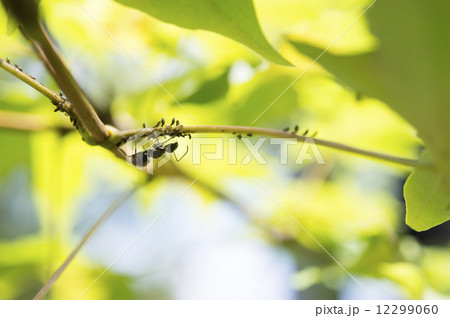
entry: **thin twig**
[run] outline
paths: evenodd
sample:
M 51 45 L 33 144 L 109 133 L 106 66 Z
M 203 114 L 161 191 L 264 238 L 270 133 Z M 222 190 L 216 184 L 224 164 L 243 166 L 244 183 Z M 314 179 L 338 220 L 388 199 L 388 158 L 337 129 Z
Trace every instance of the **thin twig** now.
M 432 166 L 420 164 L 418 160 L 407 159 L 372 151 L 361 149 L 336 142 L 300 135 L 294 133 L 281 130 L 255 127 L 239 126 L 179 126 L 175 127 L 171 126 L 167 126 L 162 128 L 149 128 L 125 131 L 121 132 L 122 138 L 125 139 L 139 133 L 144 132 L 150 134 L 154 131 L 172 131 L 176 129 L 185 134 L 208 133 L 222 133 L 247 135 L 256 136 L 262 136 L 278 138 L 294 138 L 300 141 L 312 143 L 326 147 L 342 151 L 367 157 L 372 159 L 376 159 L 412 167 L 417 167 L 430 168 Z
M 127 191 L 121 196 L 116 199 L 108 208 L 94 225 L 90 229 L 75 248 L 66 259 L 62 265 L 54 272 L 50 278 L 41 289 L 35 296 L 32 300 L 39 300 L 43 298 L 48 292 L 78 253 L 81 249 L 99 228 L 123 202 L 131 196 L 142 184 L 136 184 L 132 189 Z
M 39 92 L 45 96 L 63 112 L 70 116 L 72 118 L 78 118 L 74 111 L 74 108 L 70 101 L 64 98 L 55 92 L 49 89 L 39 82 L 33 77 L 21 70 L 17 65 L 13 65 L 6 61 L 0 58 L 0 67 Z M 92 145 L 96 145 L 98 144 L 82 122 L 77 122 L 77 130 L 86 142 Z M 118 157 L 124 159 L 123 153 L 107 140 L 106 142 L 100 143 L 100 145 L 111 151 Z M 110 134 L 108 130 L 108 135 Z
M 16 65 L 13 65 L 6 61 L 0 58 L 0 67 L 5 70 L 9 73 L 28 85 L 55 103 L 60 104 L 64 107 L 62 110 L 68 113 L 72 111 L 70 103 L 58 94 L 52 90 L 45 87 L 42 83 L 38 82 L 35 78 L 24 72 Z

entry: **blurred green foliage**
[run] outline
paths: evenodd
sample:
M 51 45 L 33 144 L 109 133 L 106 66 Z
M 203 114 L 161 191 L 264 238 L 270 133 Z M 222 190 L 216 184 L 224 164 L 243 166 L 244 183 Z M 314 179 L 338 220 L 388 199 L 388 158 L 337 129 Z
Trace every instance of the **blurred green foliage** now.
M 411 178 L 405 191 L 407 202 L 409 224 L 416 230 L 425 230 L 450 219 L 450 203 L 448 198 L 450 191 L 450 170 L 449 166 L 450 150 L 447 138 L 450 134 L 450 110 L 448 106 L 450 102 L 449 81 L 450 63 L 447 58 L 450 53 L 450 43 L 441 40 L 450 38 L 450 29 L 444 26 L 447 19 L 446 13 L 450 8 L 450 4 L 444 1 L 438 1 L 430 5 L 421 1 L 394 0 L 396 1 L 381 1 L 367 12 L 371 30 L 379 41 L 378 47 L 369 53 L 349 56 L 337 56 L 325 53 L 319 62 L 358 92 L 377 98 L 385 102 L 414 126 L 434 157 L 437 168 L 432 180 L 423 183 L 423 179 Z M 324 50 L 293 41 L 294 46 L 301 52 L 315 58 Z M 424 193 L 417 197 L 417 191 Z M 419 170 L 415 175 L 422 174 Z M 408 191 L 414 191 L 409 196 Z
M 438 156 L 444 156 L 448 113 L 445 80 L 448 65 L 445 54 L 438 52 L 448 29 L 440 25 L 444 1 L 427 6 L 416 1 L 378 1 L 368 13 L 359 19 L 325 55 L 298 79 L 316 57 L 357 18 L 372 1 L 356 0 L 210 1 L 219 5 L 193 11 L 188 2 L 118 1 L 139 8 L 165 22 L 188 28 L 214 31 L 238 41 L 200 30 L 186 30 L 157 20 L 144 13 L 110 1 L 80 1 L 81 6 L 143 67 L 139 68 L 93 20 L 71 0 L 45 0 L 40 4 L 48 27 L 72 71 L 105 122 L 126 130 L 156 123 L 161 117 L 179 119 L 183 125 L 195 124 L 189 114 L 204 125 L 250 125 L 266 109 L 254 125 L 277 129 L 298 124 L 303 129 L 317 130 L 321 138 L 404 157 L 417 158 L 424 145 Z M 368 297 L 329 255 L 331 255 L 376 298 L 450 298 L 449 266 L 450 262 L 449 227 L 447 222 L 420 234 L 405 226 L 405 204 L 401 190 L 411 168 L 376 163 L 327 149 L 321 149 L 326 165 L 307 164 L 293 165 L 299 149 L 290 146 L 288 165 L 279 164 L 277 148 L 267 142 L 261 147 L 268 164 L 239 164 L 246 154 L 242 142 L 238 141 L 238 165 L 227 164 L 228 144 L 225 145 L 225 159 L 192 164 L 192 151 L 176 166 L 183 172 L 157 177 L 143 186 L 99 231 L 61 277 L 47 297 L 52 300 L 77 298 L 147 226 L 166 210 L 195 178 L 201 178 L 141 239 L 84 294 L 83 299 L 120 299 L 221 298 L 329 298 Z M 147 176 L 101 148 L 85 145 L 75 131 L 64 134 L 55 131 L 27 132 L 2 129 L 0 133 L 1 152 L 0 171 L 0 299 L 32 298 L 88 229 L 119 194 Z M 62 114 L 53 113 L 50 102 L 5 72 L 0 72 L 0 110 L 42 114 L 55 124 L 68 121 Z M 58 90 L 18 31 L 11 37 L 0 37 L 0 52 L 47 86 Z M 435 177 L 415 171 L 407 182 L 429 191 Z M 408 202 L 427 200 L 427 193 L 414 194 L 413 185 Z M 180 107 L 151 77 L 161 83 L 185 108 Z M 6 13 L 0 10 L 0 30 L 6 30 Z M 427 207 L 430 215 L 439 212 L 434 202 Z M 179 139 L 180 145 L 192 147 L 192 141 Z M 438 162 L 443 176 L 447 176 L 442 158 Z M 224 27 L 229 20 L 237 21 L 234 29 Z M 430 227 L 407 222 L 419 231 Z M 445 213 L 438 221 L 432 220 L 430 226 L 449 218 Z M 435 200 L 446 198 L 445 186 Z M 255 286 L 253 292 L 239 293 L 249 286 Z M 269 63 L 285 64 L 288 59 L 296 68 Z M 265 194 L 252 178 L 271 194 Z M 303 230 L 285 212 L 296 218 Z M 282 92 L 293 85 L 269 108 Z

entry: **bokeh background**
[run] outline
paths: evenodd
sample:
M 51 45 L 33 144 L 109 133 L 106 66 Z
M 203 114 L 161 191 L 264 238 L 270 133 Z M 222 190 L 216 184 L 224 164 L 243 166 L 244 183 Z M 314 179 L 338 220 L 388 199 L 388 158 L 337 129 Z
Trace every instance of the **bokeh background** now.
M 294 164 L 298 151 L 291 147 L 289 165 L 280 165 L 278 147 L 265 143 L 261 150 L 268 164 L 228 165 L 227 160 L 203 161 L 201 165 L 193 165 L 191 151 L 182 161 L 146 182 L 117 209 L 77 256 L 49 293 L 47 299 L 75 299 L 150 225 L 168 208 L 167 212 L 116 262 L 83 294 L 82 299 L 366 299 L 366 291 L 376 299 L 445 299 L 450 297 L 450 228 L 447 222 L 426 232 L 416 233 L 405 225 L 405 206 L 401 189 L 411 168 L 373 161 L 321 148 L 326 165 L 318 165 L 311 161 L 300 166 Z M 264 33 L 276 49 L 296 67 L 288 67 L 271 64 L 243 45 L 211 32 L 186 30 L 156 20 L 140 12 L 106 0 L 78 1 L 89 15 L 72 0 L 42 0 L 41 5 L 46 23 L 70 68 L 105 122 L 123 129 L 132 129 L 155 123 L 162 117 L 179 119 L 184 125 L 196 124 L 188 113 L 202 124 L 255 126 L 279 129 L 297 124 L 303 129 L 317 130 L 320 138 L 409 158 L 418 158 L 422 147 L 414 128 L 381 102 L 361 95 L 336 80 L 317 63 L 306 72 L 252 125 L 253 121 L 312 63 L 312 59 L 302 55 L 287 39 L 326 48 L 361 14 L 371 1 L 361 0 L 280 0 L 254 0 L 255 8 Z M 76 132 L 65 129 L 69 118 L 54 111 L 47 99 L 2 70 L 0 76 L 0 116 L 13 118 L 32 127 L 37 123 L 54 128 L 29 131 L 0 128 L 0 299 L 31 299 L 108 206 L 137 183 L 143 183 L 148 175 L 128 165 L 103 149 L 85 144 Z M 7 58 L 50 88 L 59 90 L 20 33 L 0 37 L 0 56 Z M 353 54 L 370 51 L 378 44 L 364 15 L 328 50 L 335 54 Z M 185 108 L 180 107 L 151 77 L 161 83 Z M 6 14 L 0 10 L 0 30 L 6 30 Z M 90 14 L 128 53 L 124 51 L 91 19 Z M 280 205 L 297 219 L 303 229 L 289 217 Z M 237 141 L 242 157 L 246 154 L 241 141 Z M 348 272 L 344 271 L 325 250 L 329 252 Z M 198 177 L 198 181 L 183 194 L 184 190 Z

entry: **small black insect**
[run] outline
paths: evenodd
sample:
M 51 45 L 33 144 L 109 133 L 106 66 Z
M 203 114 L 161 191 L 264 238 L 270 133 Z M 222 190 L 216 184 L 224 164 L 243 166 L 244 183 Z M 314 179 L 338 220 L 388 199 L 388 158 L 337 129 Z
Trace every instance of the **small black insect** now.
M 175 122 L 175 118 L 173 118 L 171 122 L 170 126 L 173 126 L 174 125 L 176 121 Z
M 153 128 L 155 128 L 159 127 L 159 126 L 161 123 L 161 121 L 158 121 L 156 125 L 153 126 Z
M 296 134 L 298 132 L 299 128 L 299 127 L 297 124 L 294 128 L 293 133 Z
M 286 127 L 282 130 L 286 132 L 289 131 L 290 128 L 288 127 Z
M 305 136 L 308 134 L 309 130 L 310 129 L 306 129 L 303 133 L 302 135 Z
M 162 128 L 165 124 L 165 120 L 163 117 L 161 120 L 161 126 Z
M 236 136 L 239 140 L 240 138 L 241 140 L 242 136 L 241 134 L 237 134 Z
M 159 159 L 166 153 L 173 153 L 175 158 L 178 162 L 182 160 L 187 153 L 188 149 L 186 151 L 180 159 L 176 156 L 175 152 L 179 145 L 178 142 L 168 143 L 170 144 L 164 145 L 169 141 L 174 138 L 172 137 L 162 143 L 158 141 L 153 144 L 151 148 L 140 152 L 135 153 L 130 156 L 123 152 L 126 156 L 131 158 L 131 162 L 134 166 L 139 167 L 145 167 L 149 163 L 151 158 L 155 159 Z
M 11 64 L 10 58 L 8 57 L 6 57 L 6 63 Z
M 248 137 L 252 137 L 253 135 L 250 133 L 247 134 Z
M 176 126 L 179 126 L 180 123 L 179 120 L 176 120 Z

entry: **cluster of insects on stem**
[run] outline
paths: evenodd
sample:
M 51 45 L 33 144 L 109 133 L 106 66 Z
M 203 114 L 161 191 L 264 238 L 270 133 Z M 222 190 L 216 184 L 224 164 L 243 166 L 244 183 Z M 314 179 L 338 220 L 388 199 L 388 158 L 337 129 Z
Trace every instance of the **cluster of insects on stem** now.
M 177 119 L 173 118 L 170 125 L 165 126 L 165 120 L 163 117 L 153 128 L 155 129 L 160 127 L 163 129 L 153 130 L 150 134 L 142 133 L 144 134 L 139 133 L 131 137 L 121 141 L 117 146 L 120 147 L 125 142 L 132 141 L 134 153 L 130 155 L 126 153 L 120 148 L 119 148 L 130 160 L 133 165 L 137 167 L 145 167 L 153 159 L 158 159 L 164 156 L 166 153 L 173 154 L 177 162 L 181 161 L 189 151 L 187 146 L 186 151 L 179 159 L 175 152 L 178 149 L 179 145 L 178 141 L 170 142 L 178 137 L 189 137 L 190 140 L 192 135 L 182 132 L 183 127 Z M 142 151 L 137 152 L 137 144 L 141 142 L 148 144 L 146 140 L 150 139 L 151 145 Z M 147 128 L 144 122 L 143 129 Z
M 309 136 L 307 136 L 309 132 L 309 129 L 307 129 L 300 135 L 306 137 L 313 138 L 317 136 L 318 132 L 316 131 Z M 292 128 L 291 134 L 295 135 L 297 134 L 299 130 L 299 126 L 297 124 L 294 128 L 293 130 Z M 290 129 L 290 127 L 287 127 L 283 129 L 283 131 L 288 132 Z

